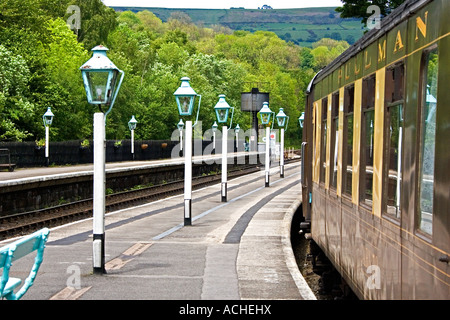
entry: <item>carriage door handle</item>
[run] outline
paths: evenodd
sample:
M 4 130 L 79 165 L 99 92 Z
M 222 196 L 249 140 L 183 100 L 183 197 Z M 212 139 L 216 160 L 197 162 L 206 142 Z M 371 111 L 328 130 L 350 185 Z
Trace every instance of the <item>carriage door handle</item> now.
M 450 257 L 447 255 L 442 255 L 439 259 L 440 262 L 443 262 L 448 264 L 450 261 Z

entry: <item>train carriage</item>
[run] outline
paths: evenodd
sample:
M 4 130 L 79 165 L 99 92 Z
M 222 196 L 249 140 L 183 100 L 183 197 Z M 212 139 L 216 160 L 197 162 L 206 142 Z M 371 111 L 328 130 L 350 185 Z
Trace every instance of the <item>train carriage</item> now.
M 364 299 L 450 299 L 450 43 L 450 0 L 408 0 L 380 22 L 381 26 L 370 31 L 339 57 L 315 76 L 308 87 L 303 138 L 303 155 L 304 175 L 302 179 L 303 211 L 306 222 L 310 224 L 311 236 L 357 295 Z

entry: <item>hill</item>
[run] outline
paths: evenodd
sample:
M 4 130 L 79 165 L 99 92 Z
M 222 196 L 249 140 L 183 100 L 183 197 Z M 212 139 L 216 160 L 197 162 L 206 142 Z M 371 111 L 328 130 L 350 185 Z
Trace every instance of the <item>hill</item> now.
M 129 10 L 135 12 L 146 10 L 151 11 L 165 23 L 174 12 L 181 12 L 189 16 L 194 23 L 209 27 L 216 25 L 221 25 L 229 28 L 233 30 L 245 30 L 253 32 L 258 30 L 262 30 L 274 32 L 281 38 L 287 41 L 291 41 L 301 46 L 309 46 L 322 38 L 331 38 L 337 40 L 345 40 L 352 44 L 363 35 L 363 26 L 359 19 L 344 19 L 340 18 L 334 7 L 310 8 L 288 9 L 271 9 L 267 10 L 255 9 L 234 8 L 228 9 L 183 9 L 161 8 L 127 7 L 111 7 L 117 11 L 125 11 Z

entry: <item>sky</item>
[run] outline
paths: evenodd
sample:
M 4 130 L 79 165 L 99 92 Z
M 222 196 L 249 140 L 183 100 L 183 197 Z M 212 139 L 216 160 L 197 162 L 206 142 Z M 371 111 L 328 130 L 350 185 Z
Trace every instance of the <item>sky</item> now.
M 217 0 L 215 1 L 207 0 L 132 0 L 102 0 L 106 6 L 149 7 L 178 8 L 191 8 L 214 9 L 228 9 L 231 7 L 243 7 L 247 9 L 255 9 L 264 5 L 265 4 L 272 6 L 273 9 L 297 8 L 314 7 L 335 7 L 342 6 L 341 0 L 244 0 Z

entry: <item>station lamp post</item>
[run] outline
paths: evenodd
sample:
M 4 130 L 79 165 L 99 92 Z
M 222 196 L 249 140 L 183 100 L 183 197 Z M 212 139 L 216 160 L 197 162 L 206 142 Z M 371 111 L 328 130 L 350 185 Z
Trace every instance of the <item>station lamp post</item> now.
M 100 112 L 94 113 L 94 155 L 93 198 L 93 272 L 96 274 L 102 274 L 106 273 L 105 266 L 105 165 L 105 149 L 106 145 L 105 136 L 105 132 L 106 118 L 113 106 L 124 77 L 124 72 L 118 69 L 110 59 L 106 55 L 107 48 L 101 45 L 93 48 L 93 55 L 87 62 L 80 67 L 88 102 L 91 104 L 99 106 Z M 109 109 L 103 114 L 104 107 Z
M 217 103 L 214 108 L 216 115 L 218 124 L 224 124 L 222 128 L 222 157 L 221 188 L 221 202 L 227 202 L 227 151 L 227 139 L 228 133 L 227 124 L 230 108 L 232 112 L 230 123 L 230 129 L 232 125 L 232 121 L 234 113 L 234 107 L 230 107 L 230 106 L 225 99 L 225 95 L 221 94 Z
M 279 112 L 276 116 L 277 123 L 280 128 L 281 128 L 280 137 L 280 177 L 283 178 L 284 176 L 284 133 L 288 126 L 289 120 L 289 116 L 287 116 L 284 112 L 283 108 L 280 108 Z
M 301 182 L 303 186 L 305 182 L 304 179 L 305 179 L 304 164 L 305 154 L 307 142 L 302 142 L 301 151 L 301 159 L 302 163 L 301 164 Z M 301 130 L 303 130 L 304 121 L 305 112 L 302 112 L 299 118 L 298 119 L 299 125 L 301 129 Z M 303 131 L 302 132 L 302 136 L 303 135 Z
M 180 117 L 181 116 L 191 116 L 194 108 L 194 99 L 199 96 L 199 100 L 196 118 L 194 125 L 192 124 L 192 120 L 186 120 L 185 145 L 185 165 L 184 188 L 184 226 L 192 225 L 192 137 L 193 127 L 197 124 L 201 101 L 201 96 L 196 93 L 190 85 L 188 76 L 181 78 L 181 84 L 174 94 L 177 104 Z
M 305 114 L 303 111 L 298 119 L 300 128 L 303 128 L 304 120 L 304 114 Z
M 216 133 L 218 126 L 216 121 L 215 120 L 213 126 L 212 124 L 213 138 L 213 148 L 215 154 L 215 147 Z
M 46 166 L 50 165 L 49 164 L 49 127 L 51 126 L 54 116 L 54 114 L 52 112 L 50 107 L 49 106 L 47 110 L 44 114 L 42 118 L 43 118 L 43 121 L 45 129 L 45 150 Z
M 236 151 L 238 151 L 238 143 L 239 137 L 238 135 L 240 131 L 240 127 L 239 124 L 237 124 L 234 130 L 236 135 Z
M 179 129 L 180 141 L 180 151 L 184 150 L 183 149 L 183 134 L 182 132 L 184 128 L 184 123 L 182 119 L 180 119 L 179 123 L 177 125 L 178 131 Z
M 131 151 L 133 161 L 135 159 L 134 146 L 134 131 L 136 128 L 137 124 L 137 120 L 136 120 L 134 115 L 132 115 L 132 117 L 128 123 L 128 126 L 130 130 L 131 134 Z
M 261 123 L 266 126 L 266 138 L 265 159 L 265 187 L 269 187 L 270 163 L 270 133 L 271 129 L 269 123 L 270 125 L 270 120 L 274 112 L 271 111 L 268 105 L 268 102 L 264 102 L 262 107 L 259 113 L 260 113 Z M 272 125 L 273 127 L 273 122 Z

